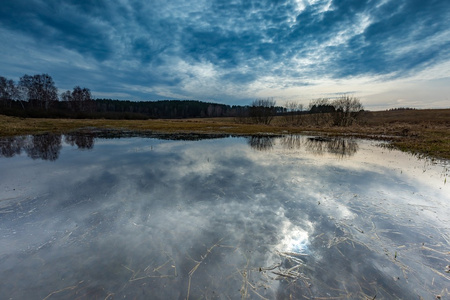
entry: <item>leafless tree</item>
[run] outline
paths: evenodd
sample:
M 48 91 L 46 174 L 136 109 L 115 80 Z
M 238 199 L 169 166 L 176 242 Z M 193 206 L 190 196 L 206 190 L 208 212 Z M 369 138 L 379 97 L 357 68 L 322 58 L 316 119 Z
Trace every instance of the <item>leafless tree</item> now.
M 309 107 L 310 119 L 314 124 L 314 125 L 318 126 L 329 125 L 331 122 L 331 115 L 329 115 L 335 111 L 334 107 L 328 98 L 317 98 L 319 99 L 312 100 L 309 104 L 308 109 Z
M 91 112 L 93 108 L 93 102 L 90 90 L 87 88 L 83 88 L 76 86 L 71 93 L 69 90 L 62 93 L 60 97 L 62 101 L 66 101 L 68 103 L 68 107 L 73 111 L 78 112 Z
M 35 76 L 25 75 L 19 79 L 19 86 L 22 90 L 26 92 L 27 98 L 31 105 L 41 108 L 49 109 L 52 103 L 58 101 L 57 89 L 53 80 L 51 76 L 47 74 L 43 74 L 39 75 L 33 75 Z
M 285 106 L 286 110 L 284 119 L 287 124 L 296 125 L 301 125 L 302 123 L 302 118 L 303 104 L 298 103 L 294 101 L 290 101 L 292 102 L 287 102 Z
M 253 101 L 251 107 L 250 105 L 249 112 L 250 116 L 254 123 L 269 125 L 271 122 L 276 113 L 276 101 L 272 98 L 268 98 L 266 99 L 257 99 Z
M 349 126 L 353 124 L 357 119 L 363 109 L 363 106 L 358 98 L 353 97 L 344 95 L 337 99 L 332 102 L 335 109 L 334 116 L 334 125 L 339 126 Z
M 358 98 L 344 95 L 334 101 L 324 98 L 311 101 L 309 105 L 310 119 L 317 125 L 351 126 L 361 114 L 363 110 L 363 106 Z
M 0 104 L 1 104 L 7 107 L 11 107 L 11 104 L 12 100 L 17 100 L 18 98 L 18 90 L 13 80 L 8 79 L 4 77 L 0 76 Z
M 60 94 L 60 100 L 63 101 L 67 102 L 71 101 L 72 97 L 71 92 L 68 90 Z

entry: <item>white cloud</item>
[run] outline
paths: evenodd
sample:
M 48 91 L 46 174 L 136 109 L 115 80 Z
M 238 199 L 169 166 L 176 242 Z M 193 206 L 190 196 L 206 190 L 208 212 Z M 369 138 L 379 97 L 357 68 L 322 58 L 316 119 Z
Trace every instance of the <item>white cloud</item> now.
M 139 100 L 174 98 L 206 100 L 211 99 L 224 103 L 247 104 L 248 100 L 260 97 L 276 97 L 280 102 L 300 98 L 305 102 L 315 98 L 351 92 L 368 102 L 371 108 L 396 105 L 398 99 L 404 99 L 407 106 L 418 105 L 422 98 L 433 99 L 427 102 L 430 107 L 445 105 L 450 87 L 446 84 L 438 84 L 435 80 L 450 77 L 450 59 L 445 51 L 450 37 L 450 31 L 442 26 L 450 6 L 444 4 L 423 6 L 405 2 L 390 13 L 381 14 L 391 2 L 356 4 L 344 1 L 338 3 L 330 0 L 296 0 L 280 5 L 264 1 L 251 4 L 238 2 L 192 1 L 187 0 L 142 2 L 121 1 L 115 4 L 98 5 L 87 11 L 83 4 L 62 4 L 52 7 L 45 2 L 33 2 L 28 5 L 18 0 L 0 20 L 1 54 L 0 63 L 1 75 L 16 80 L 24 74 L 49 73 L 62 91 L 77 85 L 89 87 L 94 95 Z M 34 27 L 18 21 L 26 17 L 33 22 Z M 403 17 L 417 22 L 397 22 Z M 437 29 L 426 35 L 429 25 Z

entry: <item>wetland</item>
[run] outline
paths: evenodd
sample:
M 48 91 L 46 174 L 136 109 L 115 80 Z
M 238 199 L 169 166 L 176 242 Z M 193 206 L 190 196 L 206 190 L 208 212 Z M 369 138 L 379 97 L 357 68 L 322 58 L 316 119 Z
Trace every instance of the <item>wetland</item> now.
M 383 142 L 348 138 L 299 135 L 255 136 L 235 136 L 227 134 L 165 134 L 97 131 L 65 134 L 51 133 L 0 138 L 0 290 L 4 299 L 117 299 L 121 298 L 146 299 L 428 299 L 449 297 L 450 267 L 450 193 L 448 161 L 419 158 L 387 147 Z

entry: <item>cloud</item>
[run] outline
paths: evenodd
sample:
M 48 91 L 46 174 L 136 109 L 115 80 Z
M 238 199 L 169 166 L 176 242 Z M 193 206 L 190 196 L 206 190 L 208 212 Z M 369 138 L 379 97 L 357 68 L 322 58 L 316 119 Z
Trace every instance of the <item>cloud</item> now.
M 4 55 L 0 62 L 3 76 L 17 78 L 26 73 L 49 72 L 63 89 L 85 82 L 96 95 L 124 95 L 132 99 L 196 98 L 201 100 L 213 98 L 232 103 L 247 101 L 265 90 L 270 96 L 291 97 L 285 90 L 293 88 L 300 95 L 304 85 L 319 81 L 333 82 L 363 77 L 376 77 L 387 82 L 399 78 L 408 78 L 414 74 L 449 61 L 450 31 L 448 24 L 450 16 L 450 3 L 444 0 L 420 1 L 399 1 L 387 0 L 382 2 L 349 0 L 231 1 L 195 1 L 175 0 L 168 3 L 164 1 L 121 1 L 113 3 L 104 1 L 43 1 L 7 0 L 0 9 L 0 38 L 7 41 L 0 46 Z M 316 85 L 317 92 L 323 86 Z

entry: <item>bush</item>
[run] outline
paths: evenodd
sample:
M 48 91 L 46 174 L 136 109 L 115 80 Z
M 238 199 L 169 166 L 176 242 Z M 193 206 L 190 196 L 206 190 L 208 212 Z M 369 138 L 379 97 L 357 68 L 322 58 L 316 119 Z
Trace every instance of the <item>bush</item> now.
M 252 102 L 252 104 L 249 108 L 249 114 L 254 123 L 269 125 L 276 113 L 276 101 L 271 98 L 265 99 L 258 99 Z
M 352 125 L 356 121 L 360 114 L 363 110 L 363 106 L 358 98 L 347 96 L 344 95 L 338 99 L 334 100 L 332 104 L 335 110 L 333 114 L 334 125 L 337 126 L 344 126 L 344 127 Z

